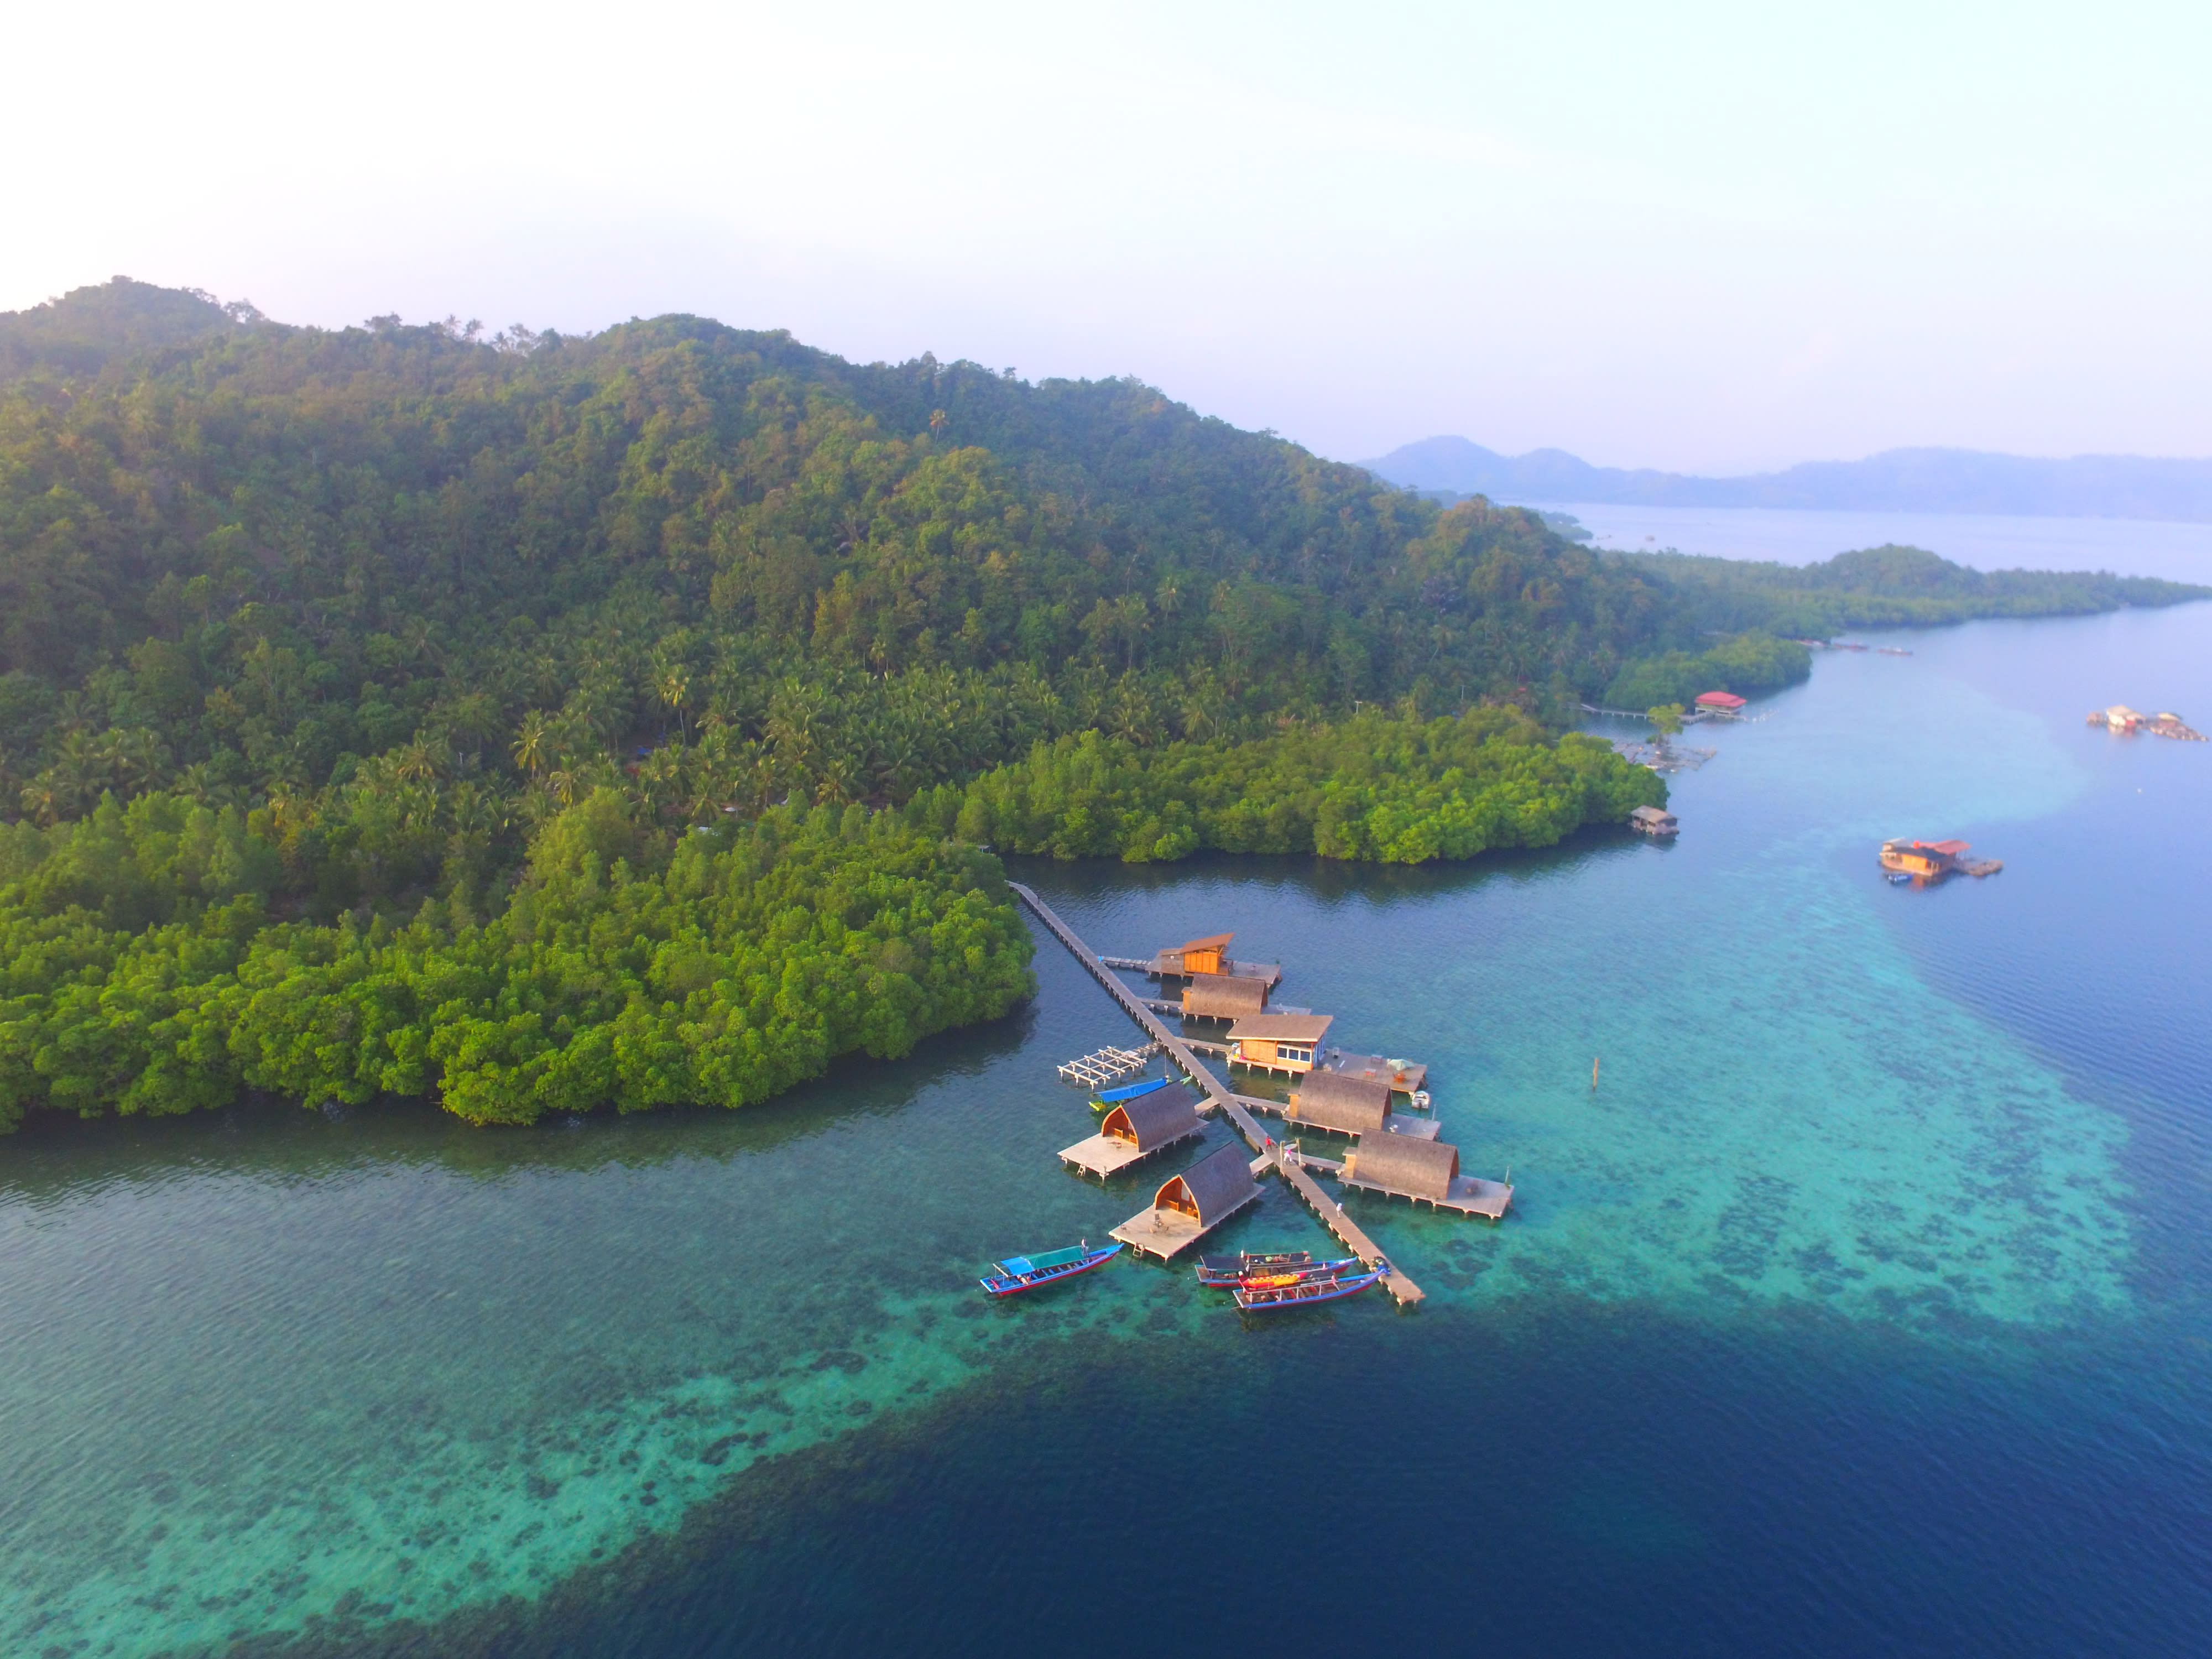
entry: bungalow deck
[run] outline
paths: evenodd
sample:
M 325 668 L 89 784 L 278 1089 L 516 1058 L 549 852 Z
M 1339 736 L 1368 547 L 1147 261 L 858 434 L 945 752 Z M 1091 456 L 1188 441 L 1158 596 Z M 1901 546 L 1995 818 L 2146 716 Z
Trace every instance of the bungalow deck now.
M 1501 1219 L 1510 1204 L 1515 1188 L 1508 1183 L 1464 1176 L 1452 1179 L 1449 1196 L 1439 1199 L 1396 1189 L 1370 1181 L 1346 1175 L 1342 1163 L 1296 1151 L 1286 1151 L 1285 1158 L 1295 1158 L 1303 1167 L 1322 1170 L 1346 1188 L 1376 1193 L 1386 1197 L 1404 1197 L 1415 1203 L 1428 1202 L 1434 1207 L 1450 1208 L 1462 1213 L 1482 1216 L 1494 1221 Z
M 1172 1146 L 1202 1134 L 1203 1124 L 1194 1124 L 1191 1129 L 1143 1151 L 1129 1141 L 1101 1133 L 1060 1151 L 1059 1157 L 1064 1163 L 1081 1173 L 1096 1176 L 1102 1180 Z
M 1148 959 L 1104 956 L 1098 959 L 1108 968 L 1141 973 L 1150 977 L 1182 979 L 1190 977 L 1179 968 L 1167 969 L 1158 955 Z M 1271 992 L 1282 978 L 1281 964 L 1250 963 L 1227 959 L 1224 972 L 1231 976 L 1262 979 Z
M 1249 1195 L 1208 1224 L 1180 1211 L 1147 1207 L 1110 1231 L 1109 1237 L 1127 1243 L 1135 1254 L 1153 1255 L 1163 1261 L 1172 1259 L 1260 1198 L 1260 1191 L 1255 1188 Z

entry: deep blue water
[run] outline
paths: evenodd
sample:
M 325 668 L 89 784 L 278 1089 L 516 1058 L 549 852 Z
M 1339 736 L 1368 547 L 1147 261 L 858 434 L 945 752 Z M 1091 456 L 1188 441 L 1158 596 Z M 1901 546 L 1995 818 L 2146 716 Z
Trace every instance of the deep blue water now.
M 1431 1294 L 1412 1315 L 1376 1297 L 1249 1328 L 1169 1269 L 1121 1262 L 1028 1306 L 984 1306 L 965 1277 L 990 1255 L 1097 1236 L 1139 1206 L 1182 1154 L 1101 1193 L 1054 1164 L 1091 1119 L 1052 1067 L 1130 1029 L 1048 939 L 1032 1007 L 888 1066 L 854 1065 L 772 1107 L 483 1134 L 421 1109 L 331 1120 L 276 1108 L 163 1125 L 44 1125 L 0 1146 L 0 1650 L 14 1652 L 620 1655 L 1439 1651 L 1577 1654 L 2200 1655 L 2212 1650 L 2212 1322 L 2206 1231 L 2212 1187 L 2212 746 L 2110 738 L 2081 716 L 2115 699 L 2212 719 L 2212 607 L 1901 635 L 1911 658 L 1841 655 L 1710 742 L 1716 758 L 1675 781 L 1678 846 L 1596 833 L 1549 852 L 1410 872 L 1216 859 L 1163 870 L 1032 864 L 1020 871 L 1100 949 L 1131 952 L 1218 927 L 1290 971 L 1281 998 L 1336 1013 L 1343 1037 L 1432 1062 L 1439 1115 L 1472 1170 L 1513 1170 L 1520 1204 L 1500 1228 L 1363 1200 L 1357 1212 Z M 1960 834 L 2008 863 L 2001 877 L 1916 892 L 1875 878 L 1873 843 L 1892 834 Z M 1273 1186 L 1225 1243 L 1320 1244 L 1319 1229 Z

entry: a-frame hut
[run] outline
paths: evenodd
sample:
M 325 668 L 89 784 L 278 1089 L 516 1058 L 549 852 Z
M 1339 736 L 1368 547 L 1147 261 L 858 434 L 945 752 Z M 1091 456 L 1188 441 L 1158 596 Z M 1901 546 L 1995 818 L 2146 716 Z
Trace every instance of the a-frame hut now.
M 1241 1145 L 1231 1142 L 1160 1186 L 1152 1206 L 1113 1231 L 1112 1237 L 1129 1244 L 1133 1250 L 1168 1260 L 1261 1195 L 1251 1171 L 1249 1156 Z
M 1389 1117 L 1392 1091 L 1387 1083 L 1350 1077 L 1329 1071 L 1316 1070 L 1305 1073 L 1289 1098 L 1286 1121 L 1353 1136 L 1382 1132 Z
M 1198 1130 L 1201 1127 L 1195 1110 L 1198 1097 L 1188 1085 L 1176 1084 L 1117 1103 L 1106 1115 L 1101 1126 L 1101 1134 L 1134 1147 L 1140 1155 L 1156 1151 Z
M 1461 1174 L 1457 1148 L 1449 1144 L 1395 1135 L 1368 1136 L 1344 1160 L 1343 1179 L 1348 1183 L 1393 1194 L 1443 1203 L 1454 1198 L 1454 1185 Z
M 1201 1133 L 1203 1126 L 1194 1109 L 1199 1097 L 1187 1084 L 1174 1083 L 1118 1102 L 1105 1115 L 1099 1133 L 1060 1152 L 1061 1161 L 1080 1171 L 1103 1178 L 1167 1147 Z
M 1231 1020 L 1265 1011 L 1269 983 L 1264 979 L 1207 973 L 1190 978 L 1182 996 L 1185 1017 Z

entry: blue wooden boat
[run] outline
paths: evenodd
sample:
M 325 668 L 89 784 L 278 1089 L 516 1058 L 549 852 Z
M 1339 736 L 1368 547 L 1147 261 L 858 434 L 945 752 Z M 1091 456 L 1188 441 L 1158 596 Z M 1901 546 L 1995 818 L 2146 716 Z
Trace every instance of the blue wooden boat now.
M 1087 1241 L 1075 1247 L 1029 1255 L 1011 1257 L 993 1264 L 993 1272 L 978 1281 L 987 1293 L 995 1297 L 1009 1296 L 1087 1272 L 1119 1253 L 1124 1246 L 1119 1243 L 1099 1248 L 1088 1247 Z
M 1164 1077 L 1095 1092 L 1090 1103 L 1094 1110 L 1103 1111 L 1121 1102 L 1152 1092 L 1168 1085 L 1171 1079 Z
M 1330 1302 L 1358 1294 L 1389 1274 L 1387 1267 L 1358 1274 L 1305 1279 L 1287 1285 L 1247 1287 L 1240 1285 L 1232 1291 L 1237 1307 L 1243 1311 L 1273 1311 Z

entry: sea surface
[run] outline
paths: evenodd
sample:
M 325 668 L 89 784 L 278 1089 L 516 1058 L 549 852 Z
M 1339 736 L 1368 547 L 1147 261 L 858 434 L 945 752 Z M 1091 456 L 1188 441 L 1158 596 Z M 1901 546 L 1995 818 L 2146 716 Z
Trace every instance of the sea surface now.
M 1909 512 L 1701 508 L 1545 502 L 1533 505 L 1573 514 L 1593 533 L 1597 545 L 1616 551 L 1678 550 L 1685 553 L 1801 564 L 1825 560 L 1837 552 L 1894 544 L 1927 549 L 1977 569 L 2094 570 L 2212 585 L 2212 524 L 2100 519 Z
M 1249 1323 L 1180 1270 L 1127 1261 L 1012 1305 L 987 1304 L 972 1279 L 991 1257 L 1103 1237 L 1195 1152 L 1100 1188 L 1055 1162 L 1094 1121 L 1054 1066 L 1133 1030 L 1057 945 L 1041 938 L 1033 1004 L 890 1065 L 855 1062 L 770 1106 L 476 1130 L 418 1107 L 326 1115 L 275 1104 L 165 1122 L 43 1122 L 0 1144 L 0 1655 L 505 1656 L 1337 1654 L 2192 1656 L 2212 1647 L 2212 745 L 2111 736 L 2083 716 L 2115 700 L 2212 721 L 2212 606 L 1876 636 L 1913 654 L 1823 653 L 1810 681 L 1689 738 L 1714 757 L 1674 781 L 1678 843 L 1593 831 L 1555 850 L 1413 871 L 1225 857 L 1160 869 L 1024 862 L 1018 870 L 1097 948 L 1116 955 L 1232 928 L 1239 956 L 1285 963 L 1281 1000 L 1334 1013 L 1341 1042 L 1428 1061 L 1445 1138 L 1519 1194 L 1500 1226 L 1357 1197 L 1350 1207 L 1430 1295 L 1413 1313 L 1379 1297 Z M 1896 834 L 1964 836 L 2004 872 L 1921 891 L 1878 879 L 1875 845 Z M 1326 1248 L 1327 1236 L 1273 1182 L 1222 1244 Z

